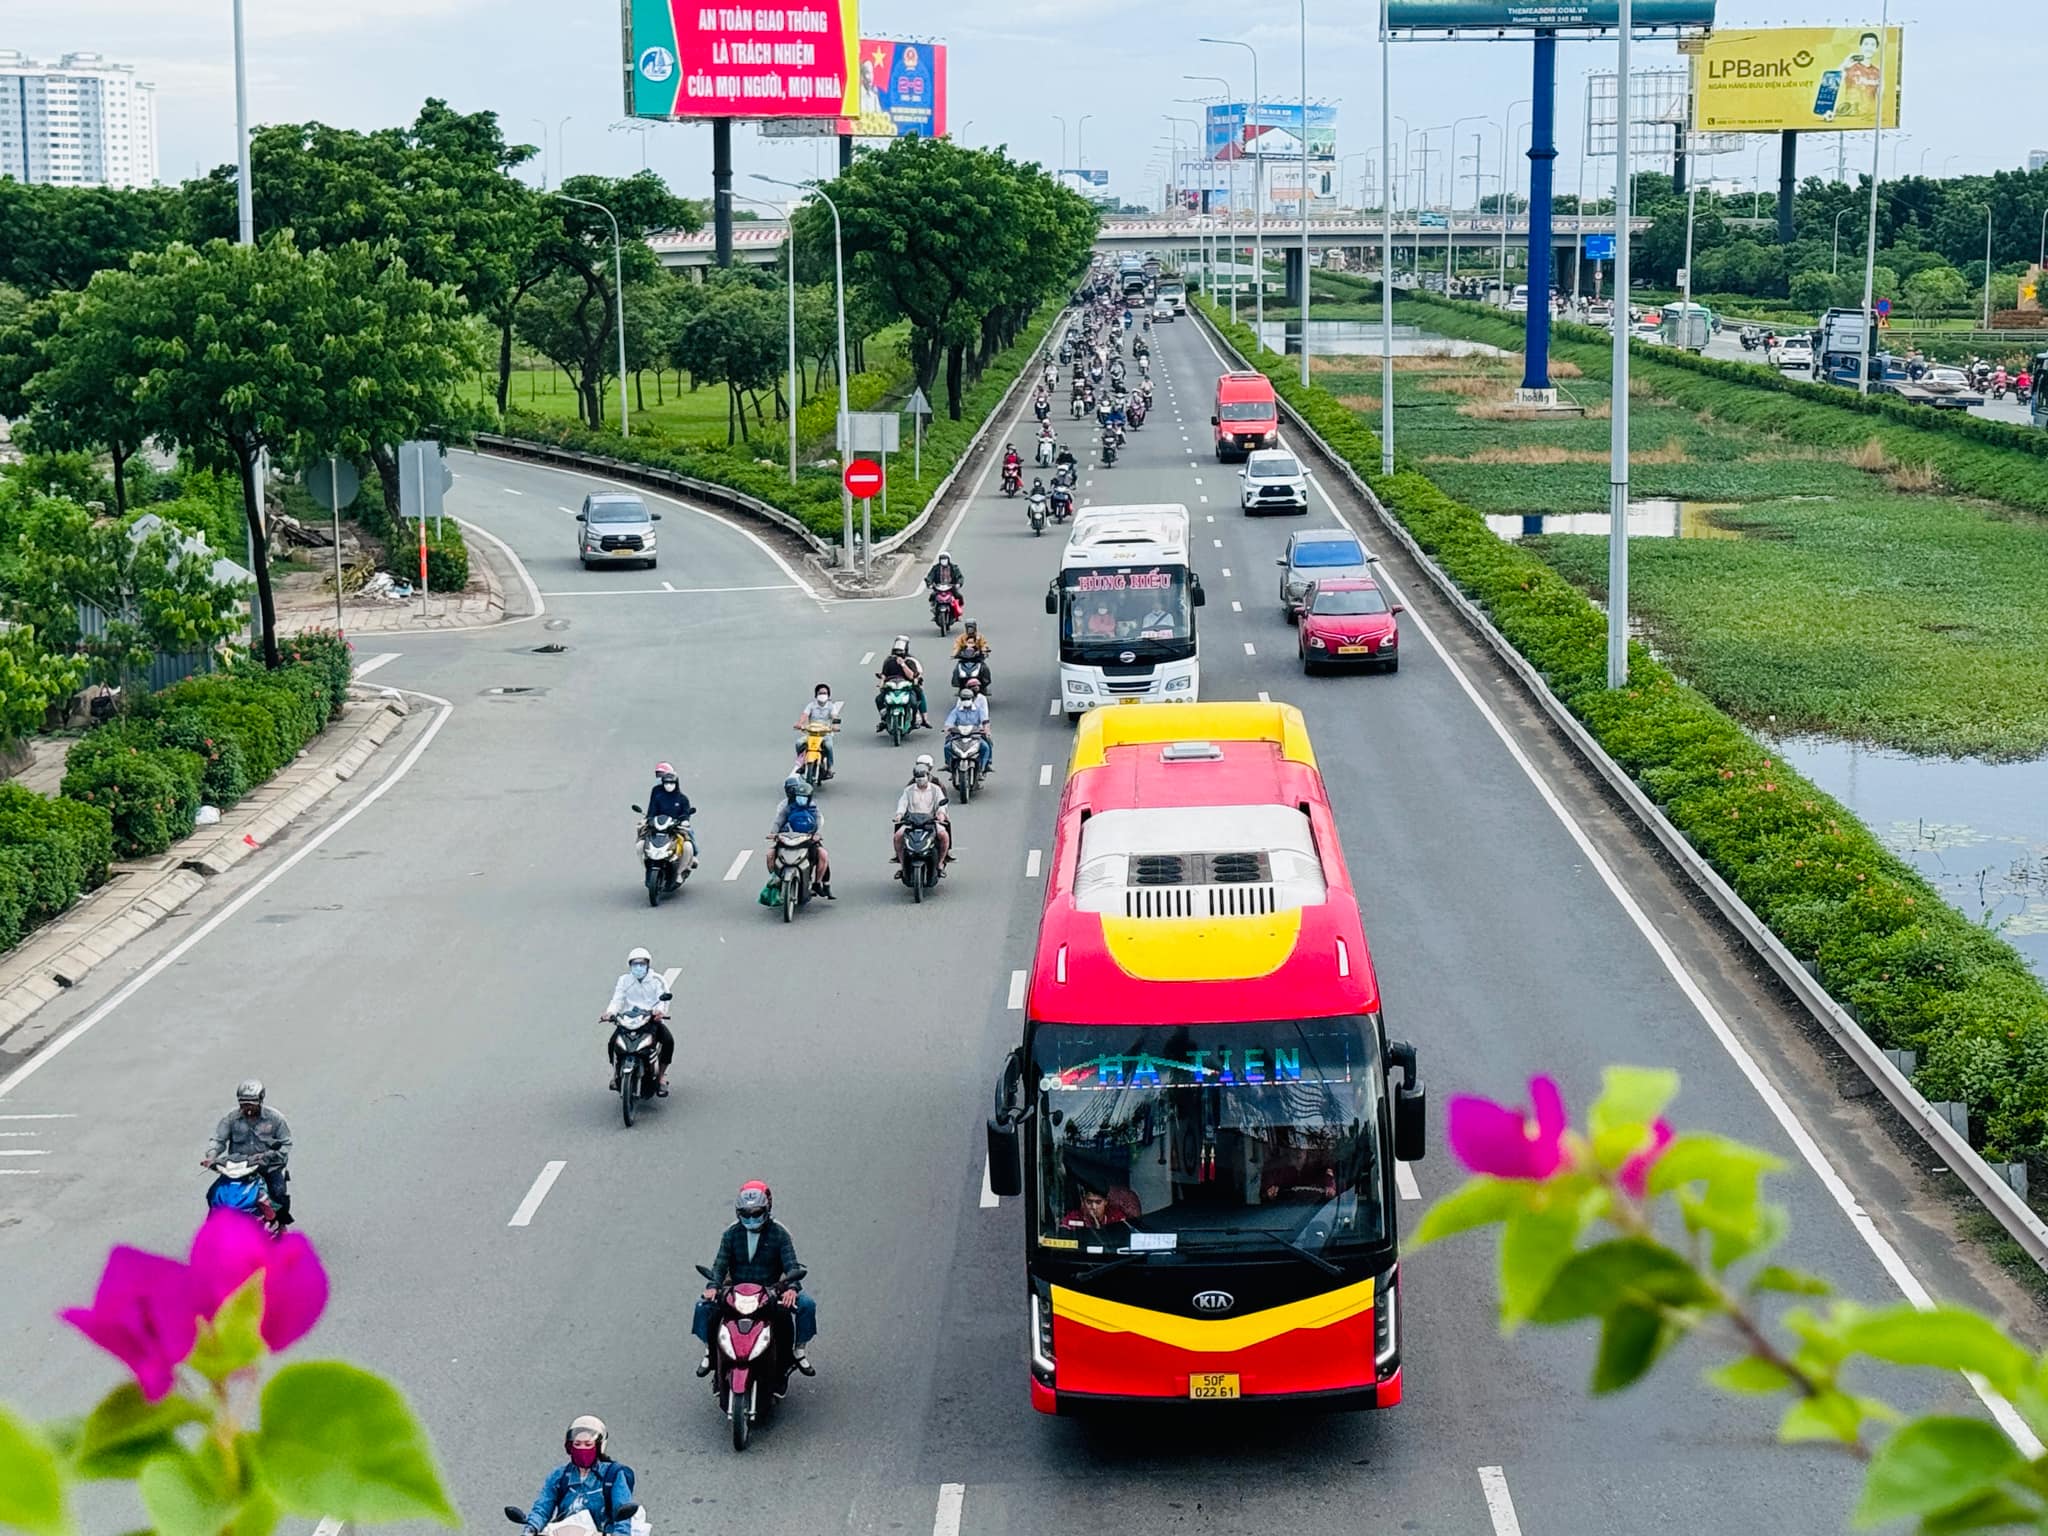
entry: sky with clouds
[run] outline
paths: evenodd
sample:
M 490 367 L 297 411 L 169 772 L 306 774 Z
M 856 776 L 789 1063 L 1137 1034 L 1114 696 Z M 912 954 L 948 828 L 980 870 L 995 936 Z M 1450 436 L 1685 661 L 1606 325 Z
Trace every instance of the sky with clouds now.
M 618 0 L 248 0 L 251 113 L 256 122 L 312 119 L 363 129 L 408 120 L 426 96 L 441 96 L 463 111 L 495 109 L 512 138 L 537 145 L 569 172 L 627 173 L 646 161 L 686 195 L 709 194 L 709 128 L 700 124 L 652 124 L 644 132 L 614 127 L 623 118 Z M 952 134 L 967 143 L 1006 143 L 1014 154 L 1051 164 L 1061 153 L 1060 113 L 1074 124 L 1086 112 L 1085 160 L 1111 170 L 1114 188 L 1134 202 L 1160 195 L 1144 169 L 1170 131 L 1165 114 L 1199 118 L 1201 109 L 1174 100 L 1215 92 L 1183 74 L 1221 74 L 1249 96 L 1247 54 L 1197 40 L 1204 36 L 1241 39 L 1258 49 L 1263 92 L 1269 101 L 1300 96 L 1300 7 L 1182 0 L 1152 8 L 1084 0 L 866 0 L 863 34 L 936 40 L 949 44 Z M 2048 121 L 2038 109 L 2043 37 L 2039 0 L 1890 0 L 1891 20 L 1906 25 L 1903 134 L 1886 138 L 1884 174 L 1980 172 L 2023 165 L 2028 149 L 2048 149 Z M 230 0 L 66 0 L 13 7 L 0 41 L 40 59 L 91 50 L 134 65 L 158 87 L 161 177 L 175 182 L 233 157 L 232 29 Z M 1499 119 L 1530 91 L 1528 46 L 1474 41 L 1396 44 L 1392 108 L 1418 130 L 1470 113 Z M 1336 103 L 1339 154 L 1378 153 L 1380 68 L 1374 5 L 1309 3 L 1309 98 Z M 1586 73 L 1613 67 L 1613 43 L 1559 46 L 1559 189 L 1575 185 Z M 735 131 L 738 192 L 774 190 L 745 180 L 750 171 L 795 178 L 830 169 L 831 140 L 765 140 L 745 124 Z M 1876 20 L 1880 0 L 1861 8 L 1719 0 L 1720 25 L 1859 25 Z M 1711 173 L 1745 182 L 1771 172 L 1776 152 L 1722 155 Z M 1835 139 L 1809 136 L 1801 172 L 1833 170 Z M 1637 44 L 1637 67 L 1677 63 L 1672 44 Z M 1354 189 L 1367 166 L 1351 159 L 1343 174 Z M 1869 156 L 1850 142 L 1851 175 Z M 1471 154 L 1471 124 L 1461 132 L 1460 154 Z M 1458 199 L 1471 200 L 1469 172 Z

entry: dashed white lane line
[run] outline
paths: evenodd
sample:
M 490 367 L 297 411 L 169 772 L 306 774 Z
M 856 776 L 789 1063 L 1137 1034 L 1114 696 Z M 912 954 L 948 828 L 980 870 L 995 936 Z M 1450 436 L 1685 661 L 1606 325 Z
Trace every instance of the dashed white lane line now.
M 378 653 L 359 663 L 355 666 L 353 675 L 357 678 L 366 676 L 393 661 L 399 659 L 400 653 Z
M 511 487 L 499 487 L 506 494 L 510 494 L 516 496 L 523 496 L 524 492 Z
M 1257 695 L 1258 701 L 1262 703 L 1271 703 L 1270 693 L 1261 690 Z
M 1041 787 L 1050 785 L 1052 776 L 1052 765 L 1044 764 L 1040 766 L 1038 782 Z
M 993 1190 L 989 1165 L 985 1154 L 984 1168 L 979 1203 L 981 1210 L 999 1208 L 1000 1202 Z
M 1204 483 L 1201 476 L 1198 475 L 1194 477 L 1194 484 L 1199 485 Z
M 1057 716 L 1060 711 L 1060 701 L 1056 698 L 1049 702 L 1049 716 Z
M 862 655 L 858 664 L 862 667 L 866 667 L 872 663 L 875 653 L 871 650 Z
M 959 1483 L 944 1483 L 940 1488 L 933 1529 L 933 1536 L 959 1536 L 962 1520 L 965 1486 Z
M 1256 652 L 1254 644 L 1248 641 L 1244 643 L 1244 651 L 1247 656 L 1255 656 Z
M 1224 566 L 1221 570 L 1221 574 L 1226 578 L 1230 578 L 1232 574 L 1230 568 Z
M 661 584 L 664 591 L 672 593 L 678 590 L 668 581 L 664 580 Z
M 1507 1485 L 1503 1469 L 1499 1467 L 1480 1467 L 1478 1475 L 1495 1536 L 1521 1536 L 1521 1530 Z
M 563 505 L 558 505 L 558 510 L 563 513 L 572 516 L 576 516 L 576 509 Z
M 534 1216 L 566 1165 L 561 1159 L 547 1162 L 508 1223 L 512 1227 L 525 1227 L 530 1225 Z
M 313 1536 L 342 1536 L 346 1529 L 345 1523 L 332 1516 L 322 1518 L 314 1529 Z
M 1026 972 L 1020 969 L 1011 972 L 1008 990 L 1007 1006 L 1011 1011 L 1022 1010 L 1026 988 Z
M 1215 548 L 1222 548 L 1222 540 L 1216 538 L 1213 542 Z
M 1397 1161 L 1395 1165 L 1395 1180 L 1399 1197 L 1404 1200 L 1421 1200 L 1421 1193 L 1411 1164 Z
M 733 861 L 723 877 L 724 882 L 731 882 L 737 879 L 752 857 L 752 849 L 742 849 L 735 856 Z
M 1025 870 L 1025 878 L 1030 879 L 1038 878 L 1040 874 L 1042 851 L 1035 848 L 1028 851 Z
M 0 1114 L 0 1121 L 33 1121 L 77 1118 L 76 1113 L 36 1113 Z
M 1213 513 L 1205 516 L 1205 521 L 1212 524 L 1215 520 Z M 1201 500 L 1206 501 L 1206 497 L 1202 497 Z
M 1240 601 L 1232 600 L 1231 607 L 1233 612 L 1242 612 L 1242 606 Z

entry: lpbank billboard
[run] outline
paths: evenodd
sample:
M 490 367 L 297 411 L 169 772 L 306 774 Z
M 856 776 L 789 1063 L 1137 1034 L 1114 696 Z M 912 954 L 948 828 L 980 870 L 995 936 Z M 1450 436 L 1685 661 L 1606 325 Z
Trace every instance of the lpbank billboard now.
M 631 116 L 667 120 L 701 118 L 837 118 L 857 116 L 860 108 L 857 80 L 858 0 L 807 0 L 790 4 L 697 3 L 693 0 L 622 0 L 626 110 Z
M 1897 128 L 1901 95 L 1902 28 L 1854 27 L 1719 30 L 1703 40 L 1693 58 L 1696 129 L 1715 132 L 1866 131 L 1876 127 L 1882 81 L 1884 128 Z

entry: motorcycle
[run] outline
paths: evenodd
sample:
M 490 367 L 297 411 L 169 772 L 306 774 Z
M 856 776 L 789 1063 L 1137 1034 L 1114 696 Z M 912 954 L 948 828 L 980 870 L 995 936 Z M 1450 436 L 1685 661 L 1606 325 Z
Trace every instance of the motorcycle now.
M 719 1286 L 713 1329 L 711 1388 L 721 1413 L 729 1419 L 735 1452 L 746 1449 L 752 1429 L 772 1411 L 773 1402 L 786 1394 L 793 1370 L 793 1319 L 788 1317 L 778 1299 L 782 1291 L 799 1283 L 808 1271 L 801 1265 L 767 1287 L 749 1282 Z M 701 1265 L 695 1267 L 706 1280 L 716 1282 L 710 1269 Z
M 911 812 L 906 815 L 904 825 L 904 850 L 898 876 L 913 892 L 914 900 L 921 905 L 926 891 L 934 888 L 940 877 L 936 816 L 927 812 Z
M 932 589 L 930 601 L 933 620 L 941 636 L 945 636 L 961 616 L 963 601 L 951 583 L 939 583 Z
M 543 1528 L 542 1536 L 588 1536 L 597 1529 L 596 1524 L 585 1514 L 567 1520 L 554 1522 Z M 643 1529 L 646 1524 L 642 1519 L 642 1506 L 634 1502 L 622 1504 L 612 1512 L 615 1518 L 628 1521 L 636 1531 Z M 524 1526 L 528 1518 L 528 1511 L 510 1504 L 501 1507 L 506 1519 L 517 1525 Z
M 883 685 L 883 721 L 892 745 L 899 745 L 910 734 L 915 722 L 915 687 L 908 679 L 889 679 Z
M 981 739 L 978 733 L 955 730 L 948 735 L 946 746 L 947 767 L 956 793 L 963 805 L 969 802 L 980 778 Z
M 1990 383 L 1991 397 L 1994 401 L 2002 401 L 2011 386 L 2009 376 L 2002 367 L 1992 374 Z
M 1033 409 L 1036 420 L 1043 423 L 1048 420 L 1050 413 L 1050 400 L 1042 396 L 1035 399 L 1033 403 Z
M 1070 418 L 1078 419 L 1085 414 L 1085 404 L 1081 394 L 1075 393 L 1070 398 Z
M 208 1209 L 230 1209 L 239 1211 L 259 1221 L 269 1236 L 279 1239 L 285 1230 L 271 1201 L 260 1164 L 252 1161 L 222 1158 L 204 1167 L 216 1176 L 206 1195 Z
M 1118 453 L 1115 435 L 1106 433 L 1103 439 L 1101 450 L 1101 461 L 1104 467 L 1113 467 L 1117 460 Z
M 1021 489 L 1021 462 L 1013 465 L 1006 463 L 1003 469 L 1001 486 L 1002 494 L 1013 499 Z
M 1048 467 L 1052 464 L 1056 450 L 1056 441 L 1048 436 L 1042 436 L 1037 441 L 1035 452 L 1035 467 Z
M 1139 398 L 1134 397 L 1126 413 L 1126 420 L 1129 426 L 1134 429 L 1142 429 L 1146 415 L 1146 411 Z
M 614 1090 L 619 1094 L 623 1124 L 629 1128 L 634 1124 L 638 1109 L 651 1095 L 659 1076 L 658 1043 L 653 1026 L 656 1015 L 648 1010 L 634 1006 L 606 1019 L 614 1025 L 607 1053 L 614 1062 Z M 672 999 L 672 993 L 663 992 L 660 999 L 664 1004 Z
M 797 765 L 797 772 L 806 780 L 814 794 L 830 774 L 825 763 L 825 748 L 827 737 L 840 729 L 839 714 L 844 705 L 834 702 L 833 717 L 829 723 L 806 719 Z
M 1048 509 L 1048 498 L 1043 490 L 1034 489 L 1028 501 L 1027 511 L 1029 520 L 1034 533 L 1042 531 L 1047 517 Z
M 1051 489 L 1056 492 L 1063 488 L 1072 488 L 1077 482 L 1077 463 L 1071 457 L 1060 462 L 1056 467 Z
M 1051 498 L 1051 517 L 1057 523 L 1064 524 L 1072 514 L 1073 502 L 1069 481 L 1067 485 L 1056 485 Z
M 688 822 L 665 815 L 645 819 L 640 829 L 638 844 L 649 905 L 658 906 L 663 895 L 676 892 L 696 862 L 695 847 Z M 645 817 L 645 811 L 636 804 L 631 809 Z
M 984 697 L 989 696 L 992 690 L 992 683 L 986 660 L 980 656 L 964 653 L 955 663 L 951 676 L 951 690 L 956 693 L 967 686 L 969 682 L 977 682 Z
M 775 834 L 774 865 L 775 879 L 780 888 L 780 903 L 785 923 L 792 922 L 797 909 L 809 901 L 815 886 L 814 854 L 817 841 L 817 834 L 785 830 Z

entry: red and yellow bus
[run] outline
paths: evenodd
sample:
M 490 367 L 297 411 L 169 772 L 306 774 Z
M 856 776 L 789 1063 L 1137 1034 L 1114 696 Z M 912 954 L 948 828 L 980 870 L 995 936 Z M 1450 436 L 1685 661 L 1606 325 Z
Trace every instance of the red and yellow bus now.
M 1046 1413 L 1137 1401 L 1296 1400 L 1339 1408 L 1390 1407 L 1402 1398 L 1394 1162 L 1422 1156 L 1426 1102 L 1412 1045 L 1388 1041 L 1358 906 L 1301 713 L 1282 704 L 1223 703 L 1102 709 L 1082 717 L 1064 791 L 1029 989 L 1024 1037 L 1000 1073 L 987 1139 L 994 1192 L 1023 1196 L 1032 1403 Z

